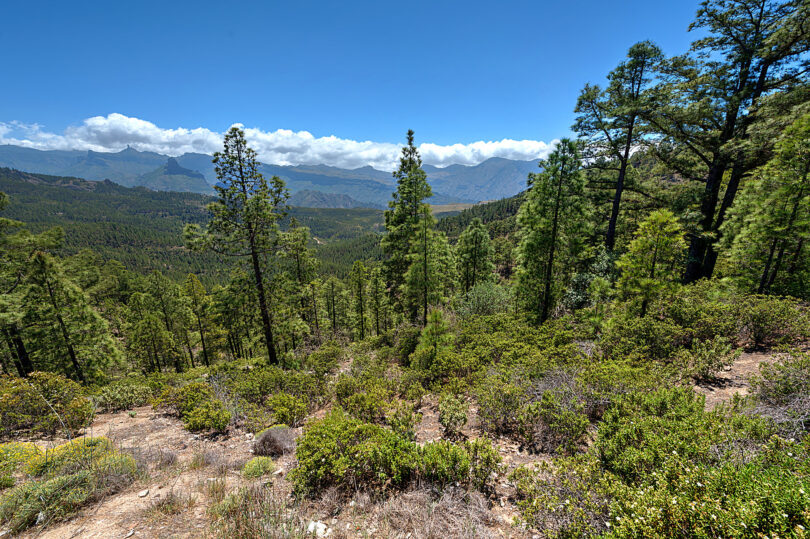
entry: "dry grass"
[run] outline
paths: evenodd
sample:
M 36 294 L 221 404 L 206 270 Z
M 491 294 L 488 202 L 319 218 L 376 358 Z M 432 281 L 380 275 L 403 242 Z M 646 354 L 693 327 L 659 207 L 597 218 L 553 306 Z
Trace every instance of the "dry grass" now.
M 493 516 L 490 512 L 487 500 L 479 493 L 454 488 L 446 489 L 440 494 L 424 488 L 414 488 L 396 495 L 380 505 L 376 515 L 381 527 L 380 536 L 401 537 L 408 536 L 429 539 L 443 539 L 476 537 L 481 538 L 497 537 L 490 529 L 495 523 Z
M 277 539 L 290 539 L 312 537 L 306 533 L 308 521 L 287 504 L 285 495 L 281 492 L 258 485 L 252 485 L 226 497 L 223 501 L 212 508 L 211 512 L 214 523 L 214 531 L 217 537 L 226 537 L 230 539 L 252 539 L 256 538 Z
M 196 501 L 195 497 L 183 494 L 179 494 L 172 489 L 165 495 L 151 502 L 147 508 L 146 513 L 154 517 L 176 515 L 193 506 Z

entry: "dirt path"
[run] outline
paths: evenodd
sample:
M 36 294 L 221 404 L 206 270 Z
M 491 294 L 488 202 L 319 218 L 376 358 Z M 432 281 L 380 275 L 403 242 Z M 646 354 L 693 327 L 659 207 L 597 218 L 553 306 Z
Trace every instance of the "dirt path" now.
M 92 436 L 107 436 L 120 448 L 135 455 L 141 466 L 147 469 L 147 478 L 137 481 L 124 490 L 85 509 L 69 521 L 51 526 L 44 530 L 33 530 L 22 536 L 55 539 L 76 537 L 87 538 L 202 537 L 208 532 L 210 524 L 206 511 L 212 504 L 210 482 L 222 481 L 230 492 L 244 482 L 238 470 L 251 456 L 252 440 L 244 435 L 208 440 L 185 431 L 178 420 L 155 413 L 150 407 L 141 407 L 129 412 L 99 415 L 85 435 Z M 175 514 L 164 514 L 153 509 L 161 499 L 174 496 L 186 501 L 185 509 Z M 51 441 L 42 445 L 53 445 L 60 441 Z
M 706 397 L 706 409 L 710 410 L 722 403 L 730 401 L 736 393 L 743 397 L 748 394 L 750 387 L 749 378 L 753 375 L 758 373 L 760 364 L 765 363 L 773 363 L 778 360 L 776 354 L 770 351 L 744 352 L 732 366 L 718 374 L 715 380 L 709 383 L 696 385 L 695 390 Z

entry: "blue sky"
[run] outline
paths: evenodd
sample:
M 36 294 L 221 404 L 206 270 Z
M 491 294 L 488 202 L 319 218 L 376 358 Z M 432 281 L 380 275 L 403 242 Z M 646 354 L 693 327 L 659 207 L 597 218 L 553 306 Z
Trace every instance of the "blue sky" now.
M 126 2 L 9 2 L 3 7 L 4 80 L 0 93 L 0 141 L 29 141 L 33 147 L 80 146 L 64 139 L 65 129 L 82 127 L 86 119 L 114 113 L 150 122 L 161 129 L 200 128 L 219 134 L 236 121 L 265 133 L 283 129 L 354 141 L 400 143 L 407 128 L 415 129 L 418 141 L 446 145 L 509 139 L 549 142 L 569 133 L 576 96 L 585 82 L 603 82 L 605 74 L 621 60 L 631 43 L 652 38 L 668 55 L 684 52 L 693 37 L 686 30 L 698 6 L 696 1 L 618 1 L 574 0 L 567 2 L 520 1 L 348 2 L 323 1 L 191 2 L 166 0 Z M 122 142 L 108 133 L 92 143 L 114 147 Z

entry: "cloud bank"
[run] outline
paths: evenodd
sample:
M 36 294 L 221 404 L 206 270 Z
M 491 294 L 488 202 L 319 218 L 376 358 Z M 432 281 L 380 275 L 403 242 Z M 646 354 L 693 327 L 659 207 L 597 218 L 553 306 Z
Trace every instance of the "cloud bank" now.
M 211 154 L 221 148 L 223 134 L 200 127 L 192 129 L 181 128 L 167 129 L 145 120 L 114 113 L 106 116 L 97 116 L 85 119 L 81 125 L 67 128 L 62 134 L 49 132 L 39 125 L 16 122 L 0 122 L 0 144 L 10 144 L 45 150 L 90 150 L 102 152 L 115 152 L 130 146 L 141 151 L 151 151 L 173 156 L 189 152 Z M 246 137 L 263 162 L 282 165 L 319 164 L 351 169 L 369 165 L 380 170 L 393 170 L 397 165 L 401 144 L 344 139 L 334 136 L 316 137 L 306 131 L 294 131 L 283 129 L 268 132 L 257 128 L 245 128 Z M 422 143 L 419 148 L 424 163 L 442 167 L 454 164 L 474 165 L 492 157 L 527 160 L 546 157 L 557 141 L 548 143 L 540 141 L 503 139 L 499 141 L 481 141 L 468 144 L 439 145 L 430 143 Z

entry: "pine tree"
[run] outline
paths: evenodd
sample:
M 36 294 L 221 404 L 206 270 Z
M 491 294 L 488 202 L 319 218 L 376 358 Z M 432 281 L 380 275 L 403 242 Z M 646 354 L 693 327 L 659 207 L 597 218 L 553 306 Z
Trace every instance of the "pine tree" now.
M 541 323 L 547 319 L 555 305 L 561 291 L 567 287 L 567 283 L 576 268 L 576 262 L 583 257 L 585 230 L 587 219 L 584 198 L 584 179 L 581 169 L 581 159 L 578 142 L 563 138 L 548 158 L 540 163 L 543 172 L 530 175 L 528 192 L 518 214 L 518 223 L 520 230 L 520 242 L 518 247 L 517 296 L 534 318 Z
M 295 295 L 300 308 L 300 317 L 308 323 L 314 320 L 317 315 L 314 311 L 309 297 L 310 293 L 310 284 L 317 271 L 318 265 L 312 251 L 309 247 L 310 235 L 308 227 L 301 227 L 296 219 L 292 217 L 288 231 L 281 234 L 280 241 L 283 256 L 287 259 L 290 272 L 294 277 L 297 288 Z
M 774 157 L 747 183 L 729 213 L 729 218 L 723 228 L 723 234 L 728 248 L 723 260 L 724 274 L 730 275 L 744 288 L 761 294 L 776 291 L 807 297 L 805 280 L 809 269 L 806 244 L 810 238 L 810 114 L 805 114 L 789 127 L 776 145 Z
M 682 268 L 681 262 L 686 246 L 683 228 L 670 210 L 655 210 L 641 223 L 628 247 L 627 251 L 616 263 L 622 274 L 617 282 L 620 293 L 626 298 L 640 302 L 640 315 L 644 316 L 651 301 L 677 286 Z
M 405 281 L 405 275 L 410 265 L 409 255 L 423 214 L 424 200 L 433 195 L 423 168 L 421 158 L 414 144 L 414 132 L 410 129 L 407 134 L 407 144 L 402 150 L 399 167 L 393 174 L 397 181 L 397 189 L 388 205 L 389 209 L 385 213 L 385 225 L 387 232 L 382 241 L 382 247 L 386 258 L 384 266 L 390 290 L 398 300 Z
M 660 82 L 651 92 L 654 101 L 644 114 L 657 139 L 654 148 L 658 156 L 680 177 L 703 183 L 696 233 L 690 234 L 689 254 L 683 280 L 687 283 L 712 276 L 718 253 L 716 246 L 722 225 L 742 183 L 752 170 L 763 164 L 762 157 L 768 152 L 742 150 L 759 115 L 752 113 L 767 96 L 787 91 L 807 77 L 807 54 L 810 50 L 810 5 L 807 1 L 784 0 L 703 0 L 690 30 L 699 29 L 705 36 L 693 42 L 690 53 L 662 62 L 659 74 Z
M 408 257 L 409 264 L 401 294 L 407 311 L 413 321 L 421 318 L 422 325 L 426 325 L 429 307 L 445 301 L 452 292 L 455 262 L 448 242 L 444 234 L 434 229 L 435 222 L 428 204 L 422 204 L 418 225 Z
M 366 290 L 368 282 L 368 272 L 363 263 L 358 260 L 353 265 L 349 278 L 355 317 L 356 336 L 361 340 L 365 339 L 366 321 L 366 314 L 367 294 Z
M 273 332 L 272 310 L 268 305 L 270 294 L 267 290 L 267 258 L 276 255 L 278 240 L 278 221 L 285 212 L 288 194 L 283 181 L 275 176 L 268 182 L 258 170 L 259 165 L 256 154 L 247 144 L 243 130 L 233 126 L 226 135 L 223 152 L 214 153 L 214 162 L 218 183 L 215 187 L 219 199 L 208 206 L 212 217 L 203 232 L 195 225 L 187 225 L 185 231 L 187 244 L 192 248 L 201 250 L 208 249 L 222 255 L 248 258 L 254 285 L 269 362 L 278 363 Z
M 199 280 L 194 274 L 189 274 L 184 284 L 184 291 L 190 303 L 190 308 L 193 314 L 202 349 L 203 359 L 206 367 L 210 366 L 211 360 L 209 356 L 209 350 L 205 337 L 211 333 L 211 323 L 209 313 L 211 309 L 211 299 L 208 295 L 205 288 Z
M 82 382 L 97 379 L 103 376 L 105 369 L 120 360 L 120 352 L 111 337 L 107 323 L 90 305 L 86 294 L 65 276 L 58 260 L 46 253 L 36 252 L 30 260 L 30 268 L 26 281 L 26 291 L 23 301 L 25 313 L 26 330 L 35 344 L 31 354 L 37 369 L 61 371 Z M 69 360 L 69 365 L 65 364 L 65 359 Z
M 441 311 L 437 310 L 432 310 L 427 318 L 427 322 L 424 327 L 420 336 L 419 342 L 414 352 L 411 356 L 411 368 L 429 371 L 439 356 L 451 348 L 453 340 L 453 336 L 450 332 L 449 327 L 445 321 Z
M 458 264 L 459 279 L 464 292 L 479 284 L 492 281 L 494 277 L 494 250 L 491 244 L 489 234 L 480 218 L 475 218 L 460 236 L 456 251 L 456 256 Z
M 615 181 L 607 185 L 613 190 L 611 209 L 605 239 L 607 250 L 613 250 L 616 237 L 616 229 L 631 153 L 642 139 L 641 115 L 649 106 L 649 96 L 646 91 L 651 81 L 654 69 L 663 56 L 660 49 L 649 41 L 634 44 L 628 51 L 627 58 L 608 75 L 608 86 L 603 89 L 596 85 L 586 84 L 578 99 L 575 111 L 578 115 L 573 129 L 588 141 L 585 156 L 590 162 L 590 168 L 608 171 L 612 179 L 615 172 Z
M 379 335 L 383 332 L 387 331 L 391 325 L 391 320 L 390 305 L 388 301 L 383 274 L 380 267 L 375 267 L 370 271 L 369 286 L 369 306 L 372 312 L 373 320 L 375 331 L 375 335 Z

